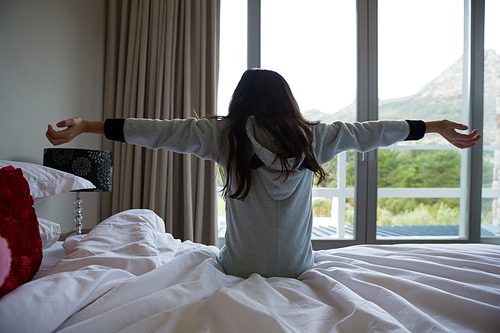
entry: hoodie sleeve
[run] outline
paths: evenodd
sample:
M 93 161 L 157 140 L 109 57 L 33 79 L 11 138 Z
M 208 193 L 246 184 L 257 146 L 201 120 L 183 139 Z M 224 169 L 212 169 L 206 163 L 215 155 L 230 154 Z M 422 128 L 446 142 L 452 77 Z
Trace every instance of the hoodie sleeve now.
M 164 120 L 142 119 L 128 118 L 130 119 L 107 119 L 105 122 L 105 135 L 108 139 L 120 141 L 141 146 L 152 149 L 164 149 L 178 153 L 190 153 L 203 159 L 215 160 L 221 124 L 217 119 L 202 119 L 190 118 L 186 119 Z
M 315 153 L 319 163 L 322 164 L 327 162 L 334 158 L 340 152 L 352 149 L 362 152 L 370 151 L 377 148 L 391 145 L 399 141 L 407 140 L 420 139 L 425 133 L 425 122 L 423 125 L 418 121 L 414 121 L 410 125 L 410 121 L 374 121 L 347 123 L 341 122 L 335 122 L 331 124 L 320 123 L 314 126 L 315 144 Z

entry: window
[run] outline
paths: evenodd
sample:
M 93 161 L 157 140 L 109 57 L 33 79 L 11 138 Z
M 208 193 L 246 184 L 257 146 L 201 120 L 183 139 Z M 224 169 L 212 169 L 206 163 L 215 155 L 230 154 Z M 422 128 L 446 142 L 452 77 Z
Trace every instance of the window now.
M 246 43 L 247 29 L 247 0 L 224 0 L 221 4 L 220 24 L 219 77 L 217 104 L 217 114 L 222 116 L 227 115 L 229 103 L 233 92 L 243 73 L 246 69 L 247 41 Z M 223 197 L 218 195 L 217 200 L 219 246 L 224 245 L 225 227 L 225 202 Z M 217 189 L 219 195 L 223 185 L 220 173 L 217 173 Z
M 415 1 L 405 0 L 312 0 L 307 2 L 295 0 L 223 0 L 221 7 L 221 85 L 228 70 L 234 76 L 225 97 L 219 91 L 219 114 L 225 114 L 230 96 L 242 72 L 243 58 L 234 68 L 227 65 L 229 58 L 239 57 L 246 51 L 247 67 L 258 66 L 278 71 L 287 79 L 303 113 L 310 120 L 343 121 L 382 119 L 432 119 L 447 118 L 458 122 L 473 123 L 483 116 L 476 111 L 471 113 L 470 91 L 477 79 L 468 70 L 477 65 L 473 59 L 480 53 L 469 44 L 479 39 L 483 17 L 470 12 L 481 11 L 482 1 L 430 0 Z M 493 76 L 487 73 L 492 62 L 490 55 L 494 49 L 498 65 L 498 39 L 493 34 L 500 30 L 492 15 L 500 10 L 495 2 L 488 1 L 486 7 L 486 32 L 484 110 L 485 123 L 483 160 L 478 164 L 476 157 L 478 149 L 461 151 L 431 135 L 416 143 L 402 143 L 364 155 L 350 151 L 339 155 L 325 167 L 330 176 L 321 188 L 313 188 L 314 223 L 313 244 L 316 249 L 363 243 L 387 243 L 421 239 L 425 241 L 478 241 L 480 236 L 491 236 L 487 229 L 498 235 L 500 216 L 500 175 L 495 179 L 495 155 L 500 145 L 495 139 L 498 104 L 493 101 L 495 94 L 488 88 Z M 483 191 L 482 208 L 472 202 L 482 188 L 471 180 L 477 172 L 477 164 L 483 167 Z M 244 45 L 225 47 L 224 29 L 240 32 L 230 38 L 230 44 L 238 38 L 248 39 L 248 50 Z M 243 15 L 248 15 L 248 31 L 240 26 L 245 23 Z M 238 19 L 231 23 L 223 18 L 225 14 Z M 219 215 L 223 215 L 223 200 L 219 203 Z M 228 54 L 236 49 L 241 53 Z M 481 220 L 473 217 L 481 213 Z M 412 228 L 420 233 L 411 234 Z

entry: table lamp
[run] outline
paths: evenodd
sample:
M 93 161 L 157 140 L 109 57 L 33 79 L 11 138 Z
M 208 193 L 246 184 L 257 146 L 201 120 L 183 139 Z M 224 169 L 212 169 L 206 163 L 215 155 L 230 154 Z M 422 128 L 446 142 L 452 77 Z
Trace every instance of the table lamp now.
M 62 171 L 70 173 L 88 180 L 93 183 L 96 188 L 76 191 L 75 208 L 76 217 L 74 218 L 76 234 L 78 235 L 82 234 L 82 200 L 80 196 L 80 192 L 108 192 L 112 190 L 113 160 L 113 156 L 112 152 L 98 150 L 67 148 L 48 148 L 44 150 L 43 165 L 49 167 Z

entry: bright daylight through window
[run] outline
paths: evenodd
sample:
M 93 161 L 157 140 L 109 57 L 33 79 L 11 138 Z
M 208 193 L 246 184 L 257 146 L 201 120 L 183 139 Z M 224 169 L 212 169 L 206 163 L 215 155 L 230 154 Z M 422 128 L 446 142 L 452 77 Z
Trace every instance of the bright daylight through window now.
M 454 0 L 432 0 L 412 1 L 378 0 L 378 45 L 379 119 L 420 119 L 428 121 L 442 118 L 466 124 L 468 120 L 468 107 L 463 102 L 464 82 L 463 78 L 464 26 L 464 3 Z M 402 142 L 389 149 L 379 149 L 378 170 L 377 238 L 418 237 L 466 237 L 465 206 L 467 195 L 465 184 L 467 161 L 467 150 L 461 151 L 437 135 L 428 135 L 420 142 Z M 444 16 L 447 24 L 442 23 Z

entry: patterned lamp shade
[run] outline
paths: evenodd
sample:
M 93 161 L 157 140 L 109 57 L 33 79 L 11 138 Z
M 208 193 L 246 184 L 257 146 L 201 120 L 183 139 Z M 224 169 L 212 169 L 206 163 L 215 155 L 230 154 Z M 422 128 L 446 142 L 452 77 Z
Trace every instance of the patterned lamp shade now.
M 44 150 L 43 165 L 49 167 L 76 175 L 86 179 L 93 183 L 97 188 L 83 191 L 106 192 L 112 191 L 113 161 L 113 156 L 112 152 L 96 150 L 67 148 L 48 148 Z

